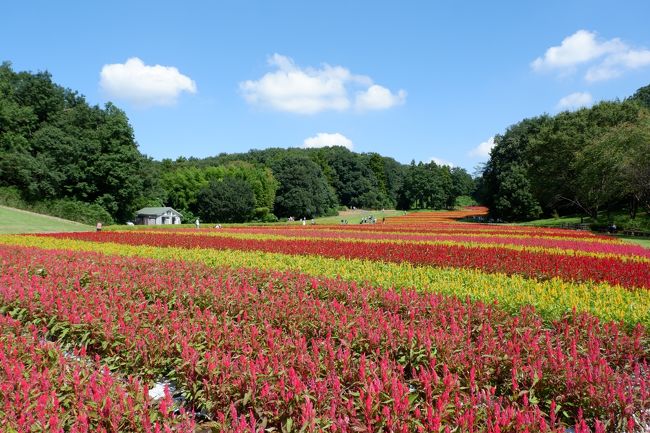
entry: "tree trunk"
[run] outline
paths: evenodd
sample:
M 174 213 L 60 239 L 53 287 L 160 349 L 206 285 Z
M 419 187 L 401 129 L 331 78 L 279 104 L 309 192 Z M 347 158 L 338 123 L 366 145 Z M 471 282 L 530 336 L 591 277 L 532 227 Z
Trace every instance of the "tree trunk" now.
M 630 209 L 630 218 L 634 220 L 636 216 L 638 209 L 638 199 L 634 194 L 631 198 Z

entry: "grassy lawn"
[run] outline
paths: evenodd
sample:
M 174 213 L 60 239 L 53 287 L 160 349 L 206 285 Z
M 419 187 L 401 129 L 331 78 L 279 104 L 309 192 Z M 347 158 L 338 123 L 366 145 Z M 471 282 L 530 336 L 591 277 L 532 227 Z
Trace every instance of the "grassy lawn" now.
M 20 210 L 8 207 L 0 206 L 0 234 L 17 233 L 57 232 L 74 231 L 85 231 L 94 230 L 94 227 L 79 223 L 48 216 Z
M 643 246 L 644 247 L 650 249 L 650 239 L 645 238 L 631 237 L 621 237 L 621 239 L 627 242 L 632 243 Z
M 362 219 L 372 215 L 377 219 L 377 223 L 381 223 L 382 219 L 391 217 L 404 215 L 404 211 L 389 210 L 379 211 L 357 210 L 339 211 L 339 215 L 335 216 L 316 218 L 315 221 L 316 224 L 340 224 L 342 219 L 347 220 L 349 224 L 359 224 Z
M 650 231 L 650 214 L 643 212 L 638 213 L 635 219 L 631 219 L 626 211 L 614 211 L 608 216 L 603 212 L 601 212 L 597 221 L 587 216 L 582 217 L 578 216 L 565 216 L 557 218 L 540 219 L 521 223 L 514 223 L 514 225 L 549 227 L 559 226 L 564 223 L 569 224 L 577 224 L 582 223 L 591 224 L 595 224 L 602 227 L 606 227 L 613 222 L 619 227 L 619 230 L 630 229 L 634 229 L 644 231 Z
M 585 218 L 581 221 L 581 217 L 562 217 L 558 218 L 552 218 L 535 220 L 521 223 L 514 223 L 514 225 L 529 226 L 551 227 L 555 227 L 564 224 L 579 224 L 582 222 L 588 223 L 591 221 L 589 218 Z
M 555 227 L 565 223 L 572 224 L 577 224 L 581 223 L 581 217 L 561 217 L 557 218 L 542 219 L 521 223 L 515 223 L 512 225 L 548 227 Z M 624 241 L 639 245 L 650 249 L 650 238 L 629 236 L 617 236 Z M 626 215 L 618 213 L 613 220 L 618 221 L 617 225 L 630 224 L 630 220 L 625 218 Z M 640 223 L 645 230 L 647 223 L 648 215 L 642 213 L 640 214 L 638 223 Z M 585 223 L 591 223 L 592 219 L 584 216 L 583 221 Z

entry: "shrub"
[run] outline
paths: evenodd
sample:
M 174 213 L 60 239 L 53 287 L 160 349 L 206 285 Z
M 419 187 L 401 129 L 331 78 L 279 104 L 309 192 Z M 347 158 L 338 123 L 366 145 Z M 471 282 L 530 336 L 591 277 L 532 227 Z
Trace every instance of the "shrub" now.
M 267 207 L 259 207 L 254 209 L 253 217 L 254 221 L 265 222 L 277 222 L 278 218 L 273 214 L 269 211 L 271 210 Z
M 18 189 L 14 187 L 0 187 L 0 204 L 11 207 L 20 208 L 25 208 L 25 203 L 22 199 L 20 193 Z
M 30 206 L 31 209 L 39 213 L 47 214 L 61 218 L 79 222 L 91 225 L 101 222 L 106 225 L 114 224 L 114 220 L 111 216 L 104 208 L 97 204 L 93 204 L 67 199 L 62 199 L 36 203 Z

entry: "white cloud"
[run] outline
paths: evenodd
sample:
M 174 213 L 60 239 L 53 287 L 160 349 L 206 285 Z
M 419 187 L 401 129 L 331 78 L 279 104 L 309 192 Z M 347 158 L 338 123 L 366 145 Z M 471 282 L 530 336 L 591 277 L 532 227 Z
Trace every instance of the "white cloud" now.
M 560 99 L 558 103 L 556 108 L 561 110 L 574 109 L 578 108 L 592 105 L 593 101 L 593 98 L 591 94 L 587 92 L 575 92 L 564 97 Z
M 406 94 L 402 89 L 395 94 L 380 85 L 375 85 L 370 77 L 352 74 L 349 70 L 341 66 L 324 65 L 320 68 L 301 68 L 290 58 L 279 54 L 275 54 L 269 58 L 268 63 L 275 71 L 267 73 L 258 80 L 249 80 L 241 82 L 239 86 L 244 98 L 249 104 L 266 107 L 276 110 L 302 114 L 312 114 L 324 111 L 347 111 L 353 106 L 348 93 L 354 88 L 364 89 L 357 95 L 356 107 L 366 109 L 386 109 L 404 101 Z
M 591 32 L 584 30 L 580 30 L 572 35 L 565 38 L 562 42 L 560 46 L 555 46 L 548 49 L 543 57 L 538 57 L 532 64 L 533 69 L 539 70 L 565 68 L 569 68 L 581 63 L 587 62 L 609 53 L 620 51 L 625 45 L 617 38 L 607 41 L 596 41 L 596 32 Z
M 406 93 L 404 90 L 400 90 L 395 94 L 385 87 L 378 85 L 373 85 L 363 92 L 358 92 L 356 96 L 355 107 L 359 110 L 376 110 L 385 109 L 405 103 Z
M 196 94 L 197 88 L 195 82 L 187 76 L 182 74 L 174 67 L 157 65 L 151 66 L 145 65 L 141 59 L 134 57 L 129 59 L 123 64 L 108 64 L 103 66 L 100 76 L 100 86 L 102 90 L 108 97 L 127 101 L 137 106 L 146 107 L 160 105 L 173 105 L 183 91 Z
M 613 54 L 605 58 L 603 62 L 590 68 L 587 72 L 585 77 L 587 81 L 591 82 L 607 80 L 621 76 L 627 70 L 638 69 L 650 65 L 650 50 L 645 49 L 635 50 L 630 49 L 620 53 Z
M 443 159 L 437 158 L 438 157 L 433 157 L 429 159 L 429 162 L 433 162 L 438 165 L 441 166 L 448 166 L 452 168 L 456 165 L 452 163 Z
M 487 140 L 481 143 L 476 147 L 469 151 L 468 154 L 471 158 L 472 157 L 488 158 L 492 149 L 495 146 L 494 135 Z
M 636 69 L 650 65 L 650 50 L 642 48 L 637 49 L 631 47 L 619 38 L 615 38 L 608 40 L 599 39 L 596 32 L 592 32 L 585 30 L 580 30 L 572 35 L 565 38 L 560 45 L 549 48 L 542 57 L 538 57 L 530 64 L 535 71 L 558 71 L 563 74 L 574 72 L 579 64 L 591 64 L 584 77 L 589 82 L 607 80 L 620 76 L 627 70 Z
M 339 133 L 319 133 L 315 136 L 311 137 L 305 139 L 303 143 L 303 148 L 317 148 L 335 146 L 342 146 L 352 150 L 353 146 L 352 141 L 343 135 Z

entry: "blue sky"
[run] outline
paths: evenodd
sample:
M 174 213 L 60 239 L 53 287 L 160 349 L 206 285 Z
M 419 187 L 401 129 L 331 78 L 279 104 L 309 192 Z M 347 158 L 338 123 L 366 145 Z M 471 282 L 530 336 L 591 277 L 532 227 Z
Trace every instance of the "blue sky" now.
M 112 101 L 129 115 L 141 151 L 157 159 L 184 156 L 204 157 L 224 152 L 244 152 L 252 148 L 345 145 L 359 152 L 378 152 L 404 162 L 436 159 L 469 169 L 486 160 L 490 137 L 526 117 L 589 105 L 603 99 L 625 98 L 650 81 L 650 1 L 472 1 L 245 1 L 110 1 L 22 1 L 3 4 L 0 31 L 0 60 L 11 61 L 15 70 L 48 70 L 58 84 L 80 91 L 92 105 Z

